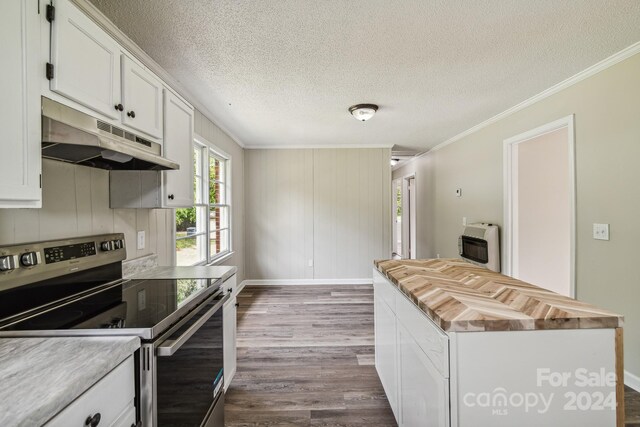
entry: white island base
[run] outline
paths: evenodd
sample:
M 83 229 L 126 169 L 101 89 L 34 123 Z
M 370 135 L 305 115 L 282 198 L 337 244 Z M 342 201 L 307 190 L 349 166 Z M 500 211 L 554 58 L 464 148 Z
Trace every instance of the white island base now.
M 621 328 L 445 332 L 393 284 L 374 268 L 375 318 L 375 365 L 398 424 L 403 427 L 450 426 L 455 427 L 542 426 L 565 427 L 586 426 L 600 427 L 623 425 L 622 383 L 619 374 L 622 368 L 620 359 L 616 365 L 616 344 L 621 345 Z

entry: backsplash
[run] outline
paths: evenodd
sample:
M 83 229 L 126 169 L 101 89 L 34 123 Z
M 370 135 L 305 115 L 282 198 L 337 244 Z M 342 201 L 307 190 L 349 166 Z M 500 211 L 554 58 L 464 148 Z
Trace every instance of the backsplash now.
M 127 245 L 127 260 L 151 254 L 158 254 L 158 265 L 170 265 L 172 257 L 171 234 L 173 209 L 109 209 L 109 171 L 85 167 L 44 159 L 42 164 L 43 204 L 42 209 L 0 209 L 0 245 L 117 232 L 124 232 Z M 146 248 L 141 250 L 136 249 L 137 231 L 146 231 Z

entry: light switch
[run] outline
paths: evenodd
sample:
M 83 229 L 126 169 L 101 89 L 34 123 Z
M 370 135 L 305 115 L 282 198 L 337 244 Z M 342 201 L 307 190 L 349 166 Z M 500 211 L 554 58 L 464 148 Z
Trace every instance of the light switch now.
M 137 236 L 137 249 L 140 250 L 145 249 L 145 231 L 138 231 Z
M 593 226 L 593 238 L 599 240 L 609 240 L 609 224 L 604 224 L 594 223 Z
M 457 197 L 461 197 L 462 195 L 462 190 L 463 189 L 460 188 L 456 189 L 456 195 Z

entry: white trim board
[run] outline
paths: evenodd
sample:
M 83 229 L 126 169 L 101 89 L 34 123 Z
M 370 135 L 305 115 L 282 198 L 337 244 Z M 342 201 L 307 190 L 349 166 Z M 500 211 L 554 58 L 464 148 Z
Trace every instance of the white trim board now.
M 241 287 L 248 286 L 282 286 L 305 285 L 371 285 L 373 282 L 372 278 L 364 278 L 360 279 L 303 279 L 259 280 L 245 280 L 241 283 Z
M 391 149 L 394 144 L 337 144 L 315 145 L 308 145 L 299 144 L 295 145 L 271 145 L 267 146 L 253 145 L 248 145 L 243 148 L 248 149 L 256 150 L 263 149 L 325 149 L 348 148 L 360 148 L 364 149 L 379 148 L 387 148 Z
M 624 383 L 629 387 L 635 390 L 636 391 L 640 392 L 640 377 L 635 375 L 630 372 L 626 370 L 624 372 Z

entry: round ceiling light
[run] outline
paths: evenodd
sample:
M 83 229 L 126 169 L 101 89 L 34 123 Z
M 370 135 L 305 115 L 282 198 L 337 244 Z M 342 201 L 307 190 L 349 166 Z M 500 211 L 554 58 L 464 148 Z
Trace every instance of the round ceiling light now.
M 349 111 L 357 120 L 362 121 L 366 121 L 373 117 L 377 110 L 378 110 L 378 106 L 374 104 L 357 104 L 349 107 Z

